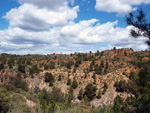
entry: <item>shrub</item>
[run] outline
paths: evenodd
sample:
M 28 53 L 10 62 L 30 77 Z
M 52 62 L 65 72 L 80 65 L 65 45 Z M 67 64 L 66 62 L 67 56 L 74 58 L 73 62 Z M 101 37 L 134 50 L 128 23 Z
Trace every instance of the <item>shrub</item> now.
M 39 87 L 37 86 L 36 85 L 34 89 L 34 93 L 36 93 L 36 94 L 40 92 L 41 91 Z
M 68 97 L 68 103 L 71 103 L 71 99 L 72 101 L 74 97 L 73 89 L 71 85 L 69 90 Z
M 94 86 L 90 83 L 88 84 L 87 85 L 85 88 L 84 96 L 85 94 L 89 100 L 91 100 L 95 97 L 97 88 L 95 87 L 97 86 Z
M 118 82 L 119 81 L 115 82 L 114 86 L 115 86 L 117 91 L 122 92 L 129 90 L 128 89 L 127 83 L 124 81 L 120 81 Z
M 104 89 L 107 89 L 108 87 L 107 83 L 105 81 L 104 83 Z
M 45 75 L 45 82 L 51 82 L 49 81 L 54 82 L 54 78 L 52 74 L 53 73 L 50 73 L 46 72 Z
M 49 86 L 53 86 L 53 81 L 51 79 L 49 82 Z
M 49 65 L 50 69 L 54 69 L 55 67 L 55 62 L 50 62 L 50 67 Z
M 61 81 L 61 75 L 59 75 L 58 80 L 59 81 Z
M 83 93 L 84 95 L 83 88 L 81 88 L 79 92 L 78 99 L 81 100 L 83 99 Z
M 97 97 L 99 100 L 101 97 L 101 93 L 100 89 L 99 89 Z
M 0 70 L 3 69 L 4 69 L 4 64 L 2 62 L 0 65 Z
M 126 75 L 126 72 L 121 73 L 124 75 Z
M 21 65 L 21 63 L 18 67 L 18 71 L 23 72 L 21 73 L 25 73 L 25 65 Z
M 137 76 L 136 72 L 132 71 L 130 73 L 129 79 L 132 80 L 136 80 Z
M 78 84 L 76 80 L 75 79 L 72 83 L 73 90 L 74 88 L 75 90 L 78 86 Z
M 53 87 L 52 91 L 52 95 L 53 99 L 57 102 L 64 102 L 65 101 L 65 97 L 60 88 L 54 87 Z
M 5 89 L 0 88 L 0 113 L 4 113 L 8 112 L 8 111 L 10 107 L 10 100 L 11 100 L 9 92 Z
M 68 78 L 67 83 L 67 85 L 71 85 L 71 79 Z
M 121 97 L 117 95 L 114 101 L 113 109 L 115 113 L 121 113 L 121 112 L 123 101 Z
M 20 88 L 26 91 L 28 91 L 29 87 L 28 89 L 28 84 L 25 82 L 27 81 L 25 81 L 20 78 L 14 77 L 10 77 L 9 84 L 11 84 L 15 86 L 16 88 Z
M 37 65 L 32 65 L 32 67 L 30 69 L 30 74 L 35 74 L 36 73 L 37 74 L 41 71 L 39 70 Z

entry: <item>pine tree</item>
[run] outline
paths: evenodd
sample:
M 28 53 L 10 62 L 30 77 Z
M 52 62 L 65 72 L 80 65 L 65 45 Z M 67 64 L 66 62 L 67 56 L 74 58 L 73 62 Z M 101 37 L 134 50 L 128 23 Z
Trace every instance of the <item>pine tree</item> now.
M 102 68 L 104 68 L 104 61 L 102 59 L 101 64 Z
M 106 68 L 107 70 L 109 66 L 107 60 L 106 63 Z
M 125 50 L 124 55 L 127 56 L 127 52 Z
M 83 93 L 84 95 L 83 88 L 81 88 L 79 92 L 79 94 L 78 99 L 81 100 L 83 99 Z
M 78 86 L 78 84 L 76 80 L 75 79 L 72 83 L 73 90 L 74 88 L 75 90 Z
M 51 80 L 50 79 L 49 86 L 53 86 L 53 81 Z
M 135 26 L 131 29 L 130 34 L 131 32 L 131 36 L 135 37 L 135 38 L 144 36 L 145 37 L 149 39 L 146 41 L 146 42 L 149 47 L 150 47 L 150 21 L 147 19 L 145 14 L 142 9 L 141 10 L 137 10 L 137 13 L 132 13 L 132 12 L 127 15 L 129 16 L 126 16 L 125 20 L 128 25 Z
M 59 75 L 58 80 L 59 81 L 61 81 L 61 75 Z
M 71 103 L 71 99 L 72 101 L 74 97 L 73 89 L 72 86 L 70 86 L 68 94 L 68 103 Z
M 101 97 L 101 93 L 100 89 L 99 89 L 97 97 L 99 100 Z
M 71 79 L 68 78 L 67 83 L 67 85 L 71 85 Z
M 92 100 L 96 94 L 96 90 L 97 90 L 96 86 L 93 86 L 90 82 L 85 88 L 84 96 L 85 94 L 89 100 Z

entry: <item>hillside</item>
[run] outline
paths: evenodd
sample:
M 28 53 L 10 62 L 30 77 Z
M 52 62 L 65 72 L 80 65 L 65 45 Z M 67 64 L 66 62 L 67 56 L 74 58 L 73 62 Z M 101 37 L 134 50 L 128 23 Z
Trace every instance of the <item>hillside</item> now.
M 62 54 L 40 55 L 20 55 L 0 54 L 0 79 L 1 91 L 6 90 L 11 103 L 8 108 L 9 108 L 8 112 L 14 112 L 18 113 L 23 112 L 40 112 L 74 112 L 86 112 L 87 107 L 89 112 L 98 112 L 103 111 L 103 106 L 107 106 L 107 110 L 111 111 L 113 106 L 115 106 L 116 98 L 120 98 L 126 103 L 129 98 L 136 98 L 137 94 L 134 92 L 138 90 L 139 84 L 134 81 L 139 79 L 138 73 L 140 73 L 144 66 L 148 68 L 149 73 L 150 55 L 150 51 L 142 51 L 136 52 L 131 49 L 126 48 L 124 49 L 114 49 L 112 50 L 108 50 L 100 52 L 98 51 L 95 53 L 90 52 L 88 53 L 76 53 L 68 55 Z M 134 111 L 136 108 L 131 105 L 130 104 L 129 110 Z M 86 106 L 94 106 L 94 108 L 90 107 L 89 108 Z M 18 104 L 14 102 L 18 99 Z M 67 105 L 70 108 L 66 108 Z M 84 106 L 82 106 L 84 102 Z M 79 109 L 79 111 L 76 110 Z

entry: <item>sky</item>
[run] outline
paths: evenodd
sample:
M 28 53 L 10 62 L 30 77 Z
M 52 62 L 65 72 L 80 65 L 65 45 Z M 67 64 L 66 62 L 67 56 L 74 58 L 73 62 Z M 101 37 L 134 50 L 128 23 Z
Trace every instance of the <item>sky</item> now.
M 61 53 L 68 54 L 76 52 L 83 52 L 85 53 L 91 51 L 96 52 L 97 50 L 101 51 L 111 49 L 114 47 L 119 48 L 131 48 L 137 51 L 145 50 L 149 47 L 144 43 L 147 39 L 144 37 L 138 38 L 134 38 L 130 36 L 130 31 L 133 26 L 128 26 L 125 22 L 125 17 L 129 12 L 134 11 L 136 12 L 137 9 L 142 8 L 144 11 L 148 19 L 150 18 L 149 9 L 150 11 L 150 0 L 88 0 L 0 0 L 0 53 L 19 54 L 44 54 Z

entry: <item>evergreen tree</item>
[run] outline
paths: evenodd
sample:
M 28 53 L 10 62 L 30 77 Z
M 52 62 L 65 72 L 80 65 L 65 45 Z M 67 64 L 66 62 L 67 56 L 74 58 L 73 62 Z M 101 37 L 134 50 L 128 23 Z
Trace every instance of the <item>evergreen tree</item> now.
M 50 73 L 46 72 L 45 75 L 45 82 L 48 82 L 53 81 L 54 82 L 55 81 L 53 76 L 52 73 Z
M 104 89 L 107 89 L 108 87 L 107 83 L 105 81 L 104 83 Z
M 109 65 L 107 61 L 106 62 L 106 69 L 108 69 Z
M 18 67 L 18 71 L 23 72 L 21 73 L 25 73 L 25 66 L 20 64 Z
M 115 98 L 113 107 L 114 113 L 121 113 L 121 106 L 123 102 L 121 97 L 117 95 L 117 97 Z
M 78 86 L 78 84 L 76 80 L 75 79 L 72 83 L 73 90 L 74 88 L 75 90 Z
M 100 89 L 99 89 L 97 97 L 99 100 L 101 97 L 101 93 Z
M 53 81 L 51 79 L 49 82 L 49 86 L 53 86 Z
M 96 86 L 94 86 L 90 83 L 88 84 L 87 85 L 85 88 L 84 96 L 85 94 L 89 100 L 92 100 L 96 94 L 96 90 L 97 90 Z
M 74 97 L 73 88 L 74 87 L 70 86 L 68 96 L 68 102 L 71 103 L 71 99 L 72 101 Z
M 135 37 L 135 38 L 143 36 L 148 38 L 148 40 L 146 42 L 150 48 L 150 22 L 147 18 L 146 20 L 146 15 L 144 13 L 142 9 L 141 10 L 137 10 L 137 13 L 132 13 L 134 12 L 129 13 L 128 16 L 126 16 L 125 20 L 128 25 L 131 25 L 135 27 L 133 28 L 132 28 L 130 32 L 131 34 L 131 36 Z
M 101 67 L 104 68 L 104 61 L 102 59 L 101 63 Z
M 104 74 L 107 74 L 107 69 L 105 67 L 104 72 Z
M 7 90 L 0 88 L 0 113 L 7 113 L 10 107 L 11 98 L 9 92 Z
M 124 55 L 127 56 L 127 52 L 125 50 Z
M 58 80 L 59 81 L 61 81 L 61 75 L 59 75 Z
M 71 79 L 68 78 L 67 83 L 67 85 L 71 85 Z
M 83 99 L 83 93 L 84 95 L 83 88 L 81 88 L 79 92 L 78 99 L 81 100 Z

